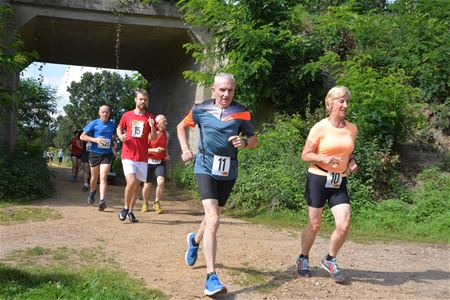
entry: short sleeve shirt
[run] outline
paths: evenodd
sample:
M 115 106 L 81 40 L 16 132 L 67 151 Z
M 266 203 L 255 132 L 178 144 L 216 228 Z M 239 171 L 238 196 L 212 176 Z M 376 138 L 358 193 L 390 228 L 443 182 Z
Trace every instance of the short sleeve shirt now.
M 101 137 L 107 141 L 103 144 L 99 145 L 96 143 L 91 143 L 91 146 L 89 152 L 93 152 L 99 154 L 108 154 L 113 152 L 112 149 L 113 136 L 115 135 L 116 125 L 113 120 L 109 120 L 104 122 L 99 118 L 97 118 L 84 127 L 83 130 L 87 135 L 94 138 Z
M 331 169 L 328 164 L 316 164 L 325 170 L 343 174 L 348 168 L 349 158 L 354 149 L 355 141 L 358 131 L 357 126 L 347 121 L 345 127 L 341 128 L 334 127 L 327 118 L 320 121 L 313 126 L 310 131 L 307 139 L 317 145 L 317 154 L 327 156 L 334 156 L 342 159 L 342 163 L 336 167 Z M 324 175 L 324 172 L 318 168 L 312 163 L 309 168 L 309 172 L 319 175 Z
M 214 99 L 210 99 L 198 104 L 197 103 L 183 121 L 186 126 L 194 127 L 198 125 L 200 132 L 200 139 L 198 147 L 199 151 L 195 161 L 194 173 L 199 174 L 207 174 L 218 180 L 232 180 L 237 178 L 238 172 L 238 168 L 237 155 L 238 151 L 228 139 L 229 137 L 241 134 L 245 136 L 250 137 L 255 135 L 255 129 L 251 122 L 251 116 L 249 111 L 242 105 L 234 101 L 227 107 L 223 109 L 216 106 Z M 225 157 L 230 158 L 230 165 L 228 174 L 226 176 L 213 174 L 212 170 L 215 156 Z
M 153 119 L 153 121 L 156 124 L 154 116 L 151 113 L 147 112 L 141 115 L 136 113 L 132 110 L 123 114 L 123 115 L 119 123 L 119 127 L 126 130 L 126 134 L 127 138 L 123 144 L 122 151 L 122 159 L 129 159 L 133 161 L 142 162 L 147 162 L 148 158 L 148 137 L 150 130 L 149 119 Z

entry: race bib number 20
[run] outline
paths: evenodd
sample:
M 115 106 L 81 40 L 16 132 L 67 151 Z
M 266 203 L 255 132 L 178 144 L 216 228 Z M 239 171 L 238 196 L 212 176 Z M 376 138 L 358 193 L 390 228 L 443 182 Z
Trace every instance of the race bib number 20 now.
M 133 137 L 137 137 L 138 138 L 142 137 L 143 132 L 144 128 L 144 122 L 142 121 L 133 120 L 131 125 L 132 132 L 131 136 Z
M 227 176 L 229 175 L 230 163 L 231 159 L 230 157 L 220 156 L 214 155 L 213 159 L 212 174 L 212 175 Z
M 342 182 L 342 174 L 340 173 L 327 172 L 327 180 L 325 184 L 325 187 L 328 188 L 339 188 Z

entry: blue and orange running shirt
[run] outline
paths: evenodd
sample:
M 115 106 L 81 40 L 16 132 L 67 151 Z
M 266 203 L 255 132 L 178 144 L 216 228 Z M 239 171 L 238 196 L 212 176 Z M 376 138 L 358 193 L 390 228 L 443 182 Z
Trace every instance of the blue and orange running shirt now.
M 198 146 L 199 152 L 195 161 L 194 173 L 199 174 L 206 174 L 211 176 L 217 180 L 233 180 L 237 178 L 238 168 L 237 155 L 238 151 L 228 139 L 232 136 L 241 134 L 247 137 L 255 136 L 255 131 L 251 121 L 251 116 L 249 111 L 242 105 L 234 101 L 227 107 L 223 109 L 216 106 L 214 98 L 195 105 L 183 121 L 186 126 L 194 127 L 198 125 L 200 132 L 200 140 Z

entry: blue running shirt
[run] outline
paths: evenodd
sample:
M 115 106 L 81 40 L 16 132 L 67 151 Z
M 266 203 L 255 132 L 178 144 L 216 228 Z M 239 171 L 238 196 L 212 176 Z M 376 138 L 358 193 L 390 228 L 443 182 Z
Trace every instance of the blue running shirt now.
M 102 137 L 110 141 L 105 145 L 99 145 L 93 142 L 91 146 L 90 152 L 93 152 L 99 154 L 107 154 L 113 152 L 111 147 L 113 140 L 113 136 L 115 135 L 116 125 L 114 121 L 110 120 L 106 122 L 101 121 L 101 119 L 97 118 L 84 127 L 83 130 L 87 135 L 94 138 Z
M 195 160 L 194 174 L 206 174 L 211 176 L 217 180 L 232 180 L 237 178 L 238 172 L 238 168 L 237 155 L 238 151 L 228 139 L 229 137 L 241 134 L 247 137 L 255 136 L 255 131 L 251 121 L 250 112 L 242 105 L 234 101 L 227 107 L 223 109 L 216 106 L 214 98 L 195 105 L 183 121 L 186 126 L 194 127 L 198 125 L 200 132 L 200 139 L 198 147 L 199 152 Z

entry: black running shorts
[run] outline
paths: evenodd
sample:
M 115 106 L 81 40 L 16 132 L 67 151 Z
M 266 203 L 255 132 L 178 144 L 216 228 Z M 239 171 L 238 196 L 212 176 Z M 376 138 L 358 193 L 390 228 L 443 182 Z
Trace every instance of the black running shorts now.
M 160 176 L 165 177 L 166 177 L 166 163 L 165 161 L 161 161 L 161 163 L 157 164 L 148 164 L 147 176 L 146 183 L 152 182 L 151 181 L 154 174 L 156 178 Z
M 93 152 L 89 152 L 89 163 L 91 167 L 94 167 L 101 164 L 111 164 L 113 155 L 112 153 L 104 154 L 100 154 Z
M 197 184 L 199 189 L 200 195 L 201 200 L 210 199 L 217 199 L 220 207 L 224 207 L 226 203 L 234 185 L 236 181 L 236 179 L 224 181 L 217 180 L 210 176 L 206 174 L 196 174 Z
M 316 208 L 323 208 L 325 205 L 327 199 L 330 208 L 339 204 L 347 203 L 350 204 L 350 201 L 347 188 L 347 177 L 343 177 L 341 184 L 339 188 L 326 188 L 325 185 L 327 177 L 325 176 L 318 175 L 308 172 L 307 176 L 305 192 L 305 197 L 307 201 L 308 206 Z

